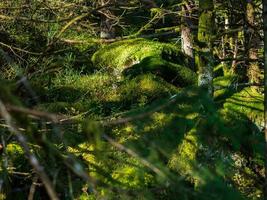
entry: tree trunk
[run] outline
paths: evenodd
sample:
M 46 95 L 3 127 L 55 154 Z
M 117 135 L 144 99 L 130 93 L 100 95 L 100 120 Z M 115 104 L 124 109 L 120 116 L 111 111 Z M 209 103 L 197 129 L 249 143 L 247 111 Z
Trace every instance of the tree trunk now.
M 105 8 L 101 10 L 100 25 L 100 38 L 103 39 L 111 39 L 115 38 L 115 34 L 114 21 L 114 14 L 107 8 Z M 100 6 L 103 6 L 109 2 L 108 0 L 100 0 L 99 2 Z
M 115 30 L 113 26 L 113 24 L 111 20 L 104 16 L 101 16 L 100 29 L 100 38 L 103 39 L 114 39 L 115 37 Z
M 246 45 L 247 49 L 246 50 L 247 57 L 251 60 L 255 59 L 256 61 L 258 58 L 258 52 L 260 45 L 260 40 L 259 36 L 257 32 L 254 28 L 256 24 L 255 23 L 255 9 L 252 0 L 247 0 L 246 9 L 246 20 L 247 28 L 245 31 L 245 36 L 246 36 L 245 40 L 247 44 Z M 249 82 L 254 83 L 260 84 L 261 80 L 261 73 L 260 68 L 257 62 L 247 62 L 247 67 L 248 65 L 247 71 L 247 75 Z
M 181 40 L 182 52 L 187 56 L 188 56 L 190 68 L 193 69 L 194 69 L 194 61 L 193 42 L 193 33 L 192 29 L 193 23 L 191 17 L 190 19 L 191 15 L 192 9 L 191 9 L 193 5 L 191 5 L 184 0 L 184 5 L 182 6 L 183 16 L 181 20 L 182 21 L 181 28 Z
M 200 16 L 199 14 L 198 34 L 197 38 L 198 38 L 199 47 L 198 54 L 196 57 L 196 62 L 198 69 L 199 72 L 198 83 L 199 86 L 207 89 L 208 93 L 212 96 L 213 92 L 213 65 L 212 44 L 212 38 L 214 34 L 214 29 L 215 23 L 213 11 L 214 6 L 213 4 L 213 0 L 199 0 L 199 8 Z
M 236 61 L 238 54 L 238 34 L 235 34 L 233 38 L 234 40 L 234 45 L 233 54 L 233 58 L 234 60 L 232 61 L 231 68 L 234 73 L 237 72 L 237 59 Z

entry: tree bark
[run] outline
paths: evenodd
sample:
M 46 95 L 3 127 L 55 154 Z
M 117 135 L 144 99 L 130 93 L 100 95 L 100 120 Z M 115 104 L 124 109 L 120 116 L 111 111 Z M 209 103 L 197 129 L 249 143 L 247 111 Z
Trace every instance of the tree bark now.
M 188 56 L 190 68 L 193 69 L 195 64 L 194 61 L 193 42 L 193 33 L 192 29 L 193 23 L 191 17 L 190 19 L 191 15 L 192 9 L 191 9 L 193 5 L 191 5 L 185 0 L 183 1 L 184 5 L 182 6 L 183 16 L 181 20 L 182 24 L 181 25 L 181 40 L 182 52 L 187 56 Z
M 214 0 L 199 0 L 199 8 L 200 16 L 199 14 L 198 35 L 197 37 L 199 45 L 198 54 L 196 57 L 196 62 L 198 69 L 199 74 L 198 81 L 198 85 L 201 87 L 205 88 L 212 97 L 213 93 L 213 66 L 212 43 L 212 38 L 214 34 L 214 29 L 215 23 L 213 11 L 214 6 L 213 1 Z
M 255 59 L 255 61 L 258 57 L 258 53 L 260 44 L 260 39 L 253 27 L 255 27 L 255 9 L 252 0 L 247 0 L 246 7 L 246 21 L 247 27 L 245 31 L 245 43 L 247 48 L 246 51 L 247 57 L 250 59 Z M 260 68 L 257 62 L 250 62 L 246 63 L 248 67 L 247 70 L 247 75 L 249 82 L 255 83 L 259 83 L 261 82 L 260 78 L 261 74 Z
M 115 38 L 116 34 L 115 36 L 114 19 L 114 15 L 109 9 L 105 8 L 106 9 L 102 9 L 102 11 L 100 19 L 100 38 L 103 39 L 111 39 Z M 99 0 L 100 7 L 101 6 L 103 6 L 109 2 L 108 0 Z

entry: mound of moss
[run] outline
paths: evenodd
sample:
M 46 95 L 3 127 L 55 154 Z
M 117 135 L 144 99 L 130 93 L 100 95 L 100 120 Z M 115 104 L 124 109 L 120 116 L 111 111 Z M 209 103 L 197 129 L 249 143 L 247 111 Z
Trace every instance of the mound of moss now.
M 96 73 L 98 74 L 79 76 L 62 76 L 52 81 L 52 86 L 46 93 L 45 101 L 39 106 L 42 110 L 73 115 L 77 115 L 83 112 L 96 113 L 108 115 L 136 107 L 140 107 L 150 103 L 158 99 L 171 96 L 178 92 L 179 89 L 163 80 L 163 79 L 152 74 L 143 74 L 130 79 L 127 78 L 123 81 L 119 82 L 111 76 L 104 74 Z
M 195 72 L 188 68 L 183 66 L 166 61 L 159 57 L 145 57 L 140 63 L 136 64 L 129 68 L 125 70 L 124 70 L 123 74 L 127 76 L 135 76 L 139 74 L 148 73 L 152 73 L 163 78 L 166 81 L 174 85 L 184 87 L 184 86 L 193 85 L 197 83 L 197 76 Z
M 166 60 L 172 60 L 176 63 L 180 63 L 181 64 L 185 62 L 185 56 L 180 52 L 179 48 L 171 44 L 156 42 L 158 41 L 152 41 L 144 39 L 133 39 L 129 40 L 125 40 L 113 43 L 114 44 L 107 45 L 102 48 L 96 52 L 92 57 L 92 61 L 94 65 L 98 66 L 100 68 L 110 68 L 115 69 L 122 70 L 135 64 L 140 62 L 144 58 L 153 56 L 162 58 Z

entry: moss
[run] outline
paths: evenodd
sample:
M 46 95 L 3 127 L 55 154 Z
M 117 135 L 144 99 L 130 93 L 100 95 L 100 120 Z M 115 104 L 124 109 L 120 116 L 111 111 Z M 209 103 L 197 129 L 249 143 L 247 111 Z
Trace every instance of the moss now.
M 230 75 L 226 76 L 221 76 L 213 79 L 213 83 L 215 87 L 229 87 L 233 82 L 237 80 L 237 77 L 233 75 Z
M 182 86 L 180 87 L 197 84 L 196 83 L 197 81 L 197 77 L 195 73 L 190 69 L 186 67 L 168 62 L 158 57 L 146 57 L 138 64 L 136 64 L 124 71 L 124 75 L 133 76 L 144 73 L 152 73 L 163 78 L 164 80 L 177 86 Z
M 9 161 L 12 161 L 12 163 L 10 163 L 12 167 L 11 166 L 11 170 L 12 168 L 16 171 L 23 171 L 27 169 L 28 166 L 29 168 L 28 162 L 24 155 L 24 152 L 21 146 L 15 143 L 11 143 L 7 145 L 6 149 L 7 155 L 9 159 Z
M 242 154 L 241 154 L 236 153 L 231 155 L 234 162 L 234 169 L 232 179 L 235 185 L 242 194 L 246 196 L 250 199 L 261 199 L 263 195 L 261 188 L 261 184 L 259 188 L 259 183 L 257 183 L 258 174 L 254 173 L 251 168 L 245 167 L 248 165 L 247 160 Z M 264 176 L 262 172 L 262 177 Z
M 238 79 L 237 76 L 233 75 L 229 75 L 225 76 L 221 76 L 213 79 L 213 83 L 215 91 L 214 92 L 214 98 L 216 102 L 224 101 L 225 99 L 229 97 L 234 93 L 235 93 L 237 88 L 234 88 L 234 84 L 237 80 Z
M 173 154 L 168 164 L 171 169 L 175 171 L 184 176 L 192 176 L 194 169 L 194 162 L 196 162 L 197 157 L 198 145 L 199 147 L 198 137 L 196 133 L 196 129 L 194 128 L 184 136 L 184 138 L 181 143 L 178 147 L 177 151 Z
M 264 106 L 263 101 L 264 103 L 263 95 L 260 94 L 255 91 L 249 87 L 248 87 L 246 88 L 245 88 L 239 92 L 228 98 L 224 104 L 224 109 L 228 112 L 233 112 L 238 113 L 242 115 L 244 115 L 253 122 L 255 122 L 259 127 L 263 127 L 264 121 Z
M 117 169 L 112 173 L 112 177 L 116 180 L 117 180 L 123 184 L 123 187 L 130 188 L 141 189 L 148 186 L 152 182 L 153 178 L 154 177 L 150 174 L 146 173 L 143 169 L 135 167 L 127 166 L 123 166 Z
M 179 91 L 179 89 L 167 83 L 163 80 L 151 74 L 147 74 L 143 75 L 139 75 L 131 80 L 126 80 L 119 88 L 119 92 L 122 98 L 126 100 L 127 99 L 133 99 L 137 100 L 142 98 L 142 96 L 147 96 L 148 100 L 149 101 L 154 100 L 160 97 L 169 96 L 173 95 L 174 94 Z
M 151 74 L 139 75 L 131 79 L 125 79 L 124 81 L 118 82 L 110 76 L 101 74 L 93 74 L 70 79 L 66 76 L 60 80 L 55 81 L 53 88 L 47 91 L 47 96 L 48 102 L 44 102 L 38 106 L 39 109 L 58 113 L 62 113 L 70 115 L 78 115 L 84 112 L 93 114 L 98 112 L 103 114 L 105 111 L 109 116 L 112 113 L 138 106 L 139 107 L 150 103 L 157 99 L 173 95 L 179 91 L 179 89 L 168 83 L 156 76 Z
M 199 18 L 199 22 L 198 37 L 198 41 L 203 42 L 210 42 L 212 40 L 214 28 L 214 18 L 213 13 L 214 12 L 205 10 L 206 11 L 201 12 L 201 14 Z
M 92 62 L 97 66 L 101 68 L 110 68 L 114 69 L 115 68 L 121 71 L 126 68 L 134 64 L 139 62 L 143 59 L 150 56 L 154 56 L 159 57 L 166 56 L 166 54 L 170 55 L 174 55 L 180 60 L 179 64 L 183 62 L 184 57 L 176 46 L 169 44 L 163 43 L 142 39 L 134 39 L 130 40 L 126 40 L 118 42 L 105 46 L 95 53 L 92 57 Z

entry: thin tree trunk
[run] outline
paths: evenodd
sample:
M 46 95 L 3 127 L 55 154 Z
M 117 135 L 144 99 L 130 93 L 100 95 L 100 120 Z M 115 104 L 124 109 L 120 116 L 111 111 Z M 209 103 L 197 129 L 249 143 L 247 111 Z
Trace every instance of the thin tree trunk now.
M 214 6 L 213 1 L 214 0 L 199 0 L 199 7 L 200 13 L 199 17 L 198 34 L 198 40 L 200 48 L 199 49 L 198 54 L 196 57 L 196 62 L 198 69 L 199 73 L 198 84 L 199 86 L 207 89 L 209 94 L 212 96 L 213 94 L 213 65 L 212 60 L 213 62 L 212 49 L 212 38 L 214 34 L 214 29 L 215 23 L 213 11 Z
M 227 34 L 223 36 L 222 36 L 221 40 L 222 46 L 222 54 L 221 58 L 224 59 L 226 58 L 226 49 L 225 44 L 226 44 L 228 40 L 228 36 Z M 224 27 L 224 28 L 226 32 L 229 28 L 229 19 L 227 15 L 225 15 L 225 19 L 224 22 L 225 20 Z M 225 61 L 222 61 L 222 64 L 225 70 L 226 66 L 226 65 Z
M 237 72 L 237 68 L 236 70 L 237 64 L 237 59 L 236 61 L 238 54 L 238 34 L 236 34 L 234 38 L 234 45 L 233 54 L 233 58 L 234 60 L 232 61 L 232 65 L 231 67 L 233 72 Z
M 188 56 L 190 68 L 192 69 L 196 68 L 194 66 L 194 61 L 193 42 L 193 32 L 191 26 L 192 28 L 193 23 L 191 18 L 190 18 L 192 10 L 193 9 L 191 9 L 193 5 L 189 5 L 189 3 L 185 0 L 184 0 L 184 4 L 182 7 L 184 17 L 182 17 L 181 22 L 182 20 L 181 29 L 181 39 L 182 45 L 181 43 L 182 48 L 182 52 L 187 56 Z
M 112 21 L 105 16 L 103 15 L 101 16 L 100 29 L 100 38 L 103 39 L 111 39 L 115 38 L 115 29 L 114 29 Z
M 246 20 L 249 26 L 247 30 L 247 35 L 246 39 L 248 43 L 248 48 L 246 53 L 248 58 L 251 59 L 257 60 L 258 58 L 258 52 L 260 44 L 260 39 L 258 35 L 252 27 L 256 26 L 255 21 L 255 10 L 252 0 L 247 0 L 246 9 Z M 261 72 L 259 66 L 257 62 L 249 62 L 248 61 L 247 66 L 248 64 L 247 75 L 249 82 L 254 83 L 258 83 L 258 84 L 262 81 L 260 80 Z
M 114 18 L 114 16 L 112 12 L 108 9 L 103 9 L 101 14 L 100 21 L 100 38 L 103 39 L 111 39 L 115 38 L 116 34 L 115 36 L 114 20 L 111 18 Z M 107 2 L 108 4 L 108 0 L 100 0 L 99 2 L 100 6 L 104 6 Z

